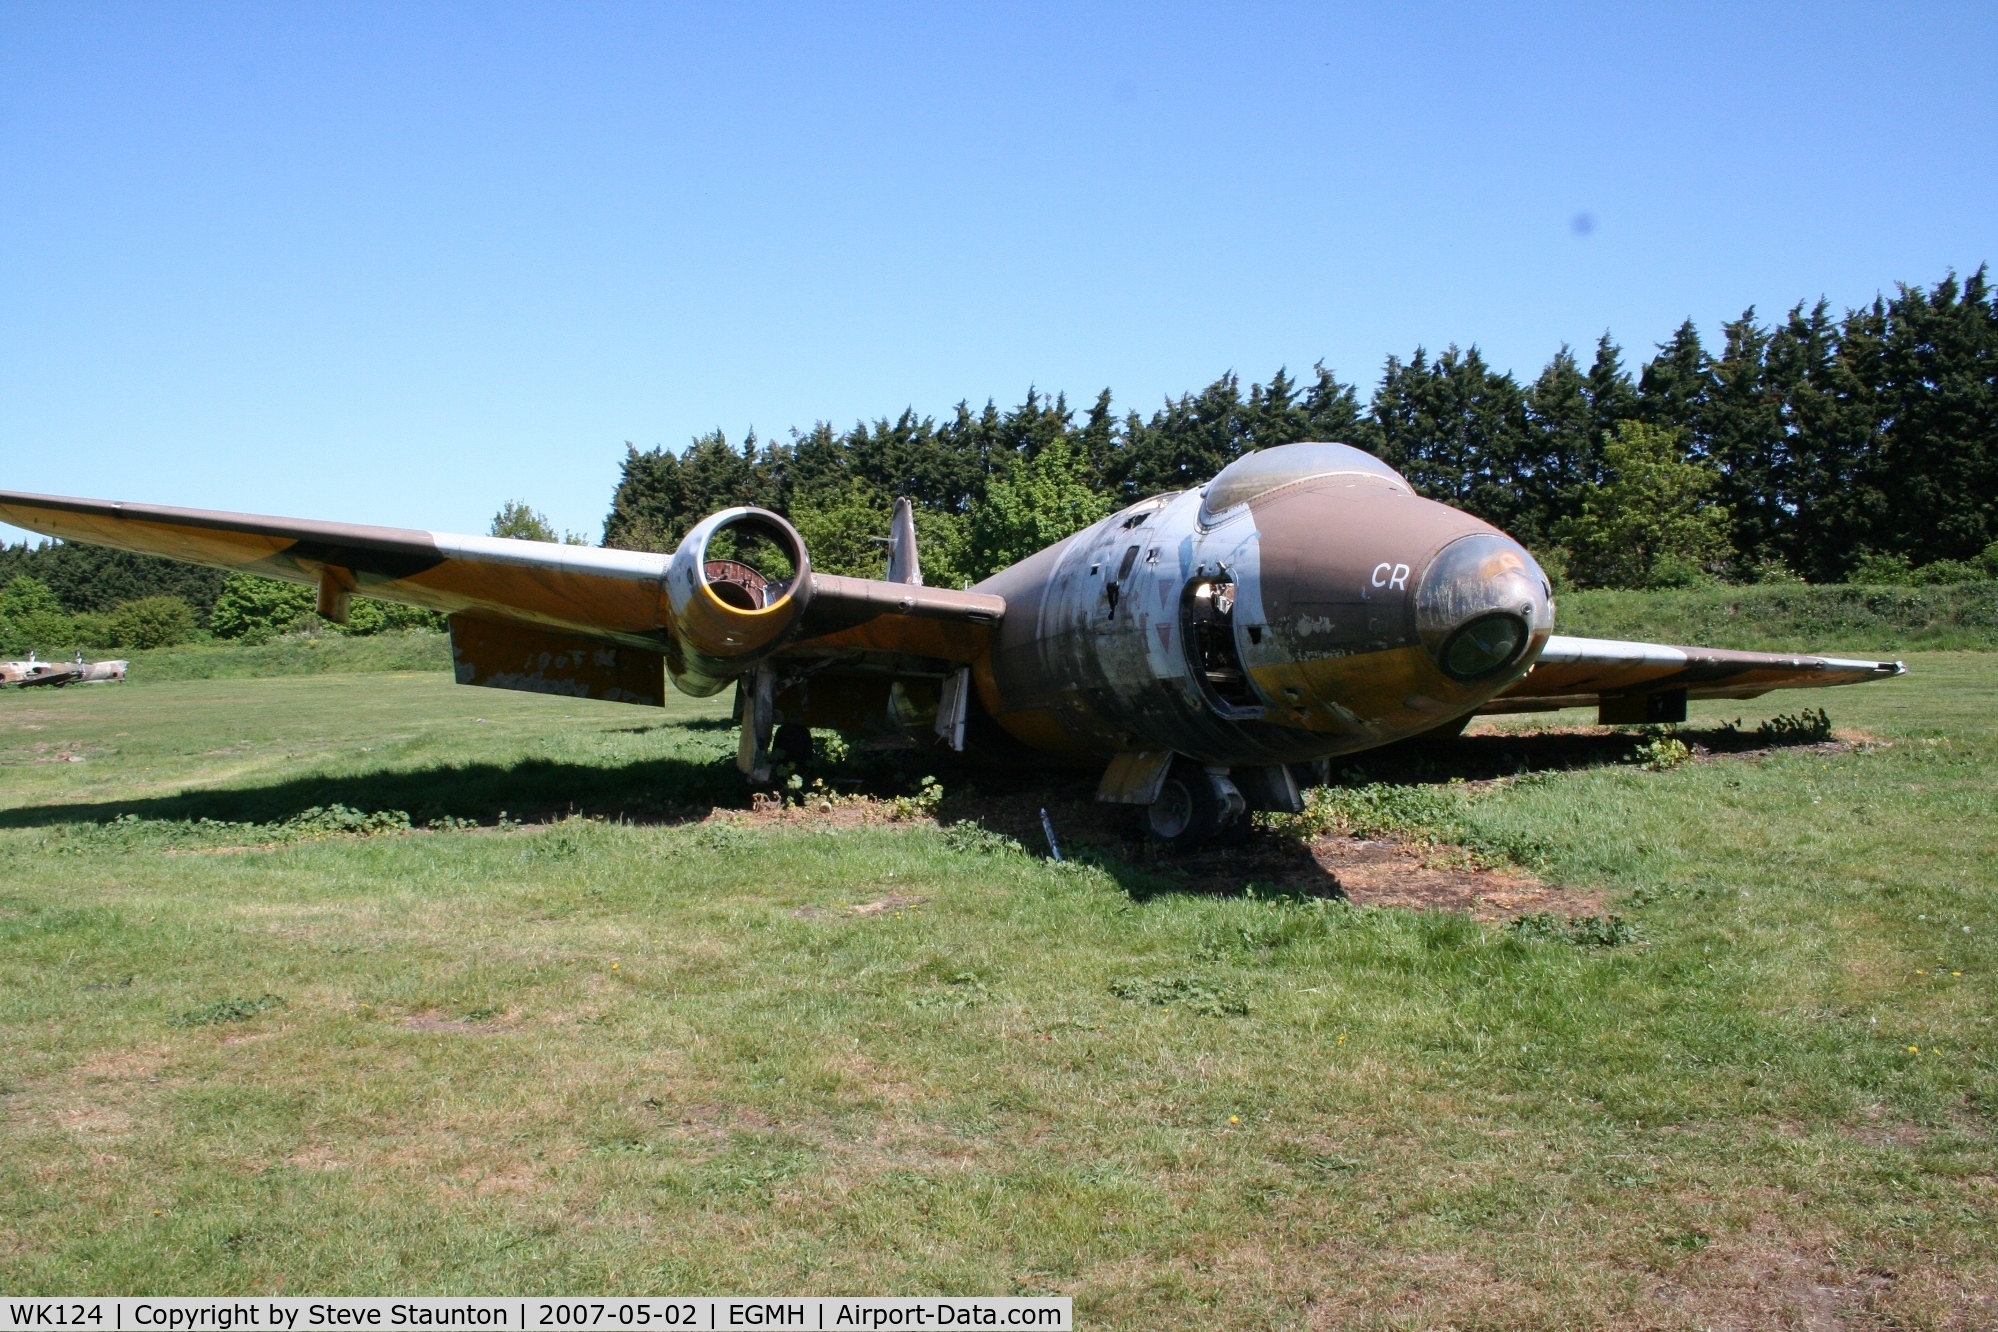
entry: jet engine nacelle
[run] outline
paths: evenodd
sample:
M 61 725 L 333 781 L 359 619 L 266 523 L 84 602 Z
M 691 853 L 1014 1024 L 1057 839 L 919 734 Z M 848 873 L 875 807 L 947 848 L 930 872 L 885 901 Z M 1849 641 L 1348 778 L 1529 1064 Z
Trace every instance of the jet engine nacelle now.
M 699 697 L 714 694 L 755 668 L 792 634 L 810 601 L 813 586 L 806 544 L 793 526 L 780 515 L 760 508 L 740 507 L 719 511 L 689 530 L 668 565 L 666 589 L 677 653 L 668 653 L 667 666 L 679 691 Z

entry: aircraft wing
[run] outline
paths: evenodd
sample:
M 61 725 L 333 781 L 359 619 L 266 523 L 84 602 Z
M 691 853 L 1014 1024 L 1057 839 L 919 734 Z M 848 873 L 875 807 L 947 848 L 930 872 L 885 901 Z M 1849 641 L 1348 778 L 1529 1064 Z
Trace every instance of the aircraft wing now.
M 683 638 L 713 624 L 688 626 L 675 613 L 667 582 L 673 556 L 581 546 L 0 491 L 0 520 L 50 536 L 316 586 L 322 615 L 343 621 L 349 595 L 360 594 L 451 614 L 460 681 L 638 702 L 660 702 L 660 665 L 678 662 Z M 811 592 L 779 632 L 747 645 L 754 652 L 893 666 L 900 659 L 962 664 L 979 656 L 1005 611 L 1002 597 L 814 573 Z
M 1550 710 L 1582 706 L 1599 706 L 1607 722 L 1682 720 L 1684 699 L 1753 698 L 1775 689 L 1824 687 L 1897 676 L 1906 670 L 1901 662 L 1764 653 L 1558 636 L 1550 637 L 1529 673 L 1478 710 L 1480 714 Z M 1654 715 L 1676 708 L 1680 716 Z

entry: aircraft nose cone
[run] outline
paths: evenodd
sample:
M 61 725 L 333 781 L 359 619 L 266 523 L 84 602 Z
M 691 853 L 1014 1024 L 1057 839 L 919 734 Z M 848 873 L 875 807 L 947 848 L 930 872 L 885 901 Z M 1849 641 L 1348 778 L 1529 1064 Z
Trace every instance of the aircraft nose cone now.
M 1491 532 L 1462 537 L 1444 547 L 1425 572 L 1416 593 L 1417 629 L 1424 647 L 1447 677 L 1465 683 L 1479 682 L 1519 666 L 1544 643 L 1552 628 L 1552 605 L 1547 579 L 1529 553 L 1513 539 Z

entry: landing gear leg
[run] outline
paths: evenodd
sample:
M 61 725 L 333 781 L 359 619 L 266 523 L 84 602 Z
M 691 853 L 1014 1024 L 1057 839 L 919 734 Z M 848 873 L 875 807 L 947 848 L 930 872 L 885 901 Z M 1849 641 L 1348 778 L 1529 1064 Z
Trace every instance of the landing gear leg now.
M 772 776 L 770 752 L 774 715 L 775 677 L 769 667 L 761 667 L 740 684 L 739 720 L 741 728 L 737 760 L 738 768 L 753 786 L 768 786 Z
M 1185 759 L 1175 761 L 1153 803 L 1145 808 L 1142 821 L 1146 833 L 1179 849 L 1191 849 L 1212 840 L 1245 812 L 1245 801 L 1224 768 L 1208 768 Z

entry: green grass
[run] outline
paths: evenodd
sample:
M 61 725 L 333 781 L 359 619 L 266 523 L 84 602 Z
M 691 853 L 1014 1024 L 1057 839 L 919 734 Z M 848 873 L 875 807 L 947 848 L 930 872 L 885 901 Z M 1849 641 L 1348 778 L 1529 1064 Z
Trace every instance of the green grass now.
M 711 801 L 736 802 L 721 700 L 651 711 L 453 687 L 435 673 L 159 683 L 0 696 L 0 1285 L 25 1292 L 1069 1292 L 1084 1326 L 1779 1326 L 1842 1318 L 1916 1327 L 1988 1325 L 1998 1286 L 1993 1047 L 1998 656 L 1916 654 L 1908 678 L 1829 693 L 1695 707 L 1695 728 L 1818 704 L 1876 742 L 1840 752 L 1800 746 L 1653 771 L 1528 729 L 1587 717 L 1509 718 L 1475 752 L 1515 777 L 1350 801 L 1383 825 L 1440 826 L 1559 882 L 1606 892 L 1635 935 L 1174 890 L 1115 862 L 1060 868 L 1003 841 L 914 825 L 693 823 Z
M 1817 652 L 1832 655 L 1915 650 L 1998 650 L 1998 581 L 1924 587 L 1769 585 L 1647 592 L 1602 590 L 1564 593 L 1558 599 L 1557 629 L 1570 635 L 1690 644 L 1746 650 Z

